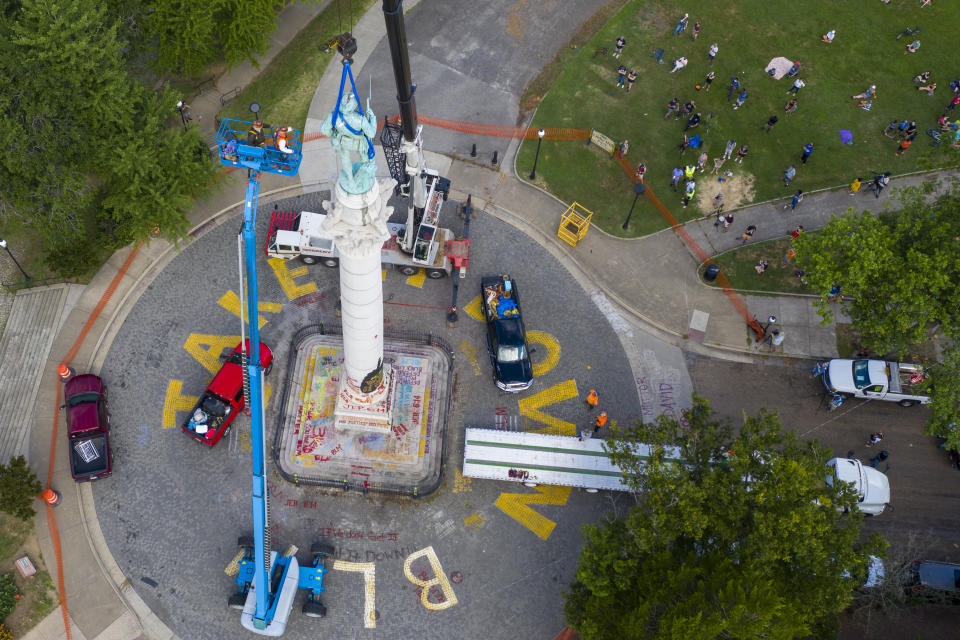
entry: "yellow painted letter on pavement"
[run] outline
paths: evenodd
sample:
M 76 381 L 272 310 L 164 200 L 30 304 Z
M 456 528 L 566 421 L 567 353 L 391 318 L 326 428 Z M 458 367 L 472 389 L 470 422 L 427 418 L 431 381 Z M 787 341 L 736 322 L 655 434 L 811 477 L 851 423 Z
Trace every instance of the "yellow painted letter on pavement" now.
M 481 297 L 478 295 L 461 309 L 467 314 L 479 322 L 485 322 L 481 302 Z
M 406 280 L 406 284 L 419 288 L 421 288 L 425 280 L 426 274 L 423 268 L 417 270 L 417 272 L 410 276 Z
M 191 333 L 184 345 L 185 350 L 191 355 L 212 374 L 216 375 L 223 363 L 220 358 L 225 349 L 233 350 L 240 342 L 241 336 L 225 336 L 206 334 L 195 334 Z
M 364 580 L 364 624 L 365 628 L 376 628 L 375 605 L 375 563 L 371 562 L 362 563 L 339 560 L 334 561 L 333 569 L 339 571 L 358 572 L 363 574 Z
M 526 336 L 527 342 L 542 345 L 546 350 L 546 356 L 542 357 L 539 361 L 532 364 L 532 373 L 535 377 L 543 375 L 554 368 L 559 361 L 561 350 L 560 344 L 555 337 L 548 333 L 540 331 L 531 331 L 526 331 Z
M 577 397 L 578 393 L 575 381 L 571 379 L 552 386 L 526 398 L 519 398 L 518 403 L 520 412 L 523 416 L 546 425 L 544 428 L 530 430 L 535 432 L 569 436 L 576 435 L 577 430 L 574 424 L 544 413 L 541 409 L 547 406 Z
M 192 409 L 198 400 L 198 397 L 181 395 L 182 386 L 183 384 L 181 380 L 169 380 L 162 417 L 162 426 L 164 429 L 176 427 L 176 411 L 188 411 Z
M 543 540 L 547 540 L 555 527 L 556 523 L 536 512 L 529 505 L 533 504 L 556 505 L 565 505 L 570 495 L 571 487 L 545 485 L 534 488 L 538 493 L 533 494 L 525 493 L 503 493 L 497 498 L 495 505 L 512 518 L 530 530 Z
M 404 574 L 410 582 L 420 587 L 420 597 L 422 605 L 429 610 L 436 611 L 442 610 L 458 604 L 457 598 L 432 547 L 432 546 L 411 553 L 405 560 L 403 568 Z M 433 571 L 435 577 L 430 579 L 414 576 L 411 570 L 412 563 L 421 557 L 426 557 Z M 433 603 L 428 600 L 432 586 L 439 586 L 443 593 L 443 600 L 438 603 Z
M 241 317 L 241 300 L 234 291 L 228 291 L 218 300 L 218 304 L 225 309 L 238 317 Z M 282 305 L 277 303 L 267 302 L 258 302 L 258 308 L 260 312 L 280 313 L 282 310 Z M 258 314 L 258 320 L 259 328 L 261 328 L 266 324 L 267 320 L 263 315 Z M 246 312 L 246 302 L 244 299 L 243 304 L 243 308 Z
M 291 301 L 302 296 L 316 291 L 316 283 L 311 281 L 301 285 L 297 285 L 294 279 L 301 276 L 307 275 L 308 270 L 306 266 L 299 266 L 292 269 L 288 267 L 288 261 L 278 258 L 272 258 L 268 261 L 275 274 L 279 283 Z

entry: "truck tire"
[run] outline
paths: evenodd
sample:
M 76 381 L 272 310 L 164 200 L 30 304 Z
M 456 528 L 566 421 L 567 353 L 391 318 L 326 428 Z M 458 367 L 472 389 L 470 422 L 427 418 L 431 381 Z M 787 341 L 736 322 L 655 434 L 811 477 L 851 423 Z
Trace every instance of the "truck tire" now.
M 255 546 L 254 537 L 251 535 L 243 535 L 238 537 L 238 546 L 242 548 L 251 548 Z
M 425 274 L 430 278 L 435 280 L 444 278 L 447 274 L 445 270 L 441 269 L 428 269 Z
M 898 402 L 899 405 L 903 407 L 909 407 L 914 406 L 918 402 L 914 400 L 905 399 Z
M 414 275 L 417 271 L 417 267 L 410 265 L 406 265 L 402 264 L 397 266 L 397 270 L 404 275 L 409 276 Z
M 329 268 L 337 268 L 339 264 L 339 260 L 336 258 L 322 258 L 322 264 Z
M 308 599 L 303 605 L 302 610 L 303 615 L 314 618 L 322 618 L 326 616 L 326 608 L 321 602 L 317 601 L 316 602 Z
M 304 255 L 300 255 L 300 259 L 304 264 L 311 265 L 317 264 L 319 262 L 318 258 L 314 256 Z
M 246 598 L 243 594 L 235 593 L 229 597 L 228 602 L 228 607 L 232 609 L 242 610 L 245 604 Z
M 335 552 L 335 547 L 329 543 L 323 542 L 315 542 L 311 545 L 311 549 L 310 551 L 313 556 L 321 555 L 326 556 L 332 556 Z

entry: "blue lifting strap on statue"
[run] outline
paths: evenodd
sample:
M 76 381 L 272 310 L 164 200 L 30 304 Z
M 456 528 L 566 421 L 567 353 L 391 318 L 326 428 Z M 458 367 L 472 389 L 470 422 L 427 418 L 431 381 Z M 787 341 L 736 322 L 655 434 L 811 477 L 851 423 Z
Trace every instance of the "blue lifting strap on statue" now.
M 352 134 L 363 135 L 368 145 L 368 159 L 373 159 L 375 155 L 374 147 L 371 141 L 362 131 L 354 129 L 340 114 L 340 106 L 346 79 L 349 77 L 353 94 L 356 99 L 358 111 L 362 117 L 364 115 L 360 99 L 356 88 L 349 61 L 344 60 L 343 65 L 343 70 L 338 95 L 331 119 L 331 126 L 335 126 L 338 118 L 343 122 L 346 127 Z

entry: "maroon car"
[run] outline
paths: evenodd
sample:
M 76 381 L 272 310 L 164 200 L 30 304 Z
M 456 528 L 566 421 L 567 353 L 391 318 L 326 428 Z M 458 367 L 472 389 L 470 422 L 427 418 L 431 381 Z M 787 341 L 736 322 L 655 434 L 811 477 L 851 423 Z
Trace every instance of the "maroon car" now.
M 245 405 L 243 355 L 241 348 L 242 344 L 238 344 L 210 383 L 182 426 L 183 431 L 197 440 L 209 446 L 214 446 L 227 433 L 232 422 Z M 260 347 L 260 361 L 266 375 L 272 368 L 273 356 L 271 350 L 261 342 Z M 249 350 L 249 338 L 246 343 Z
M 65 403 L 68 432 L 69 458 L 73 478 L 78 482 L 91 481 L 110 476 L 112 473 L 108 418 L 106 405 L 107 401 L 106 392 L 103 382 L 97 375 L 85 374 L 71 378 L 65 385 Z

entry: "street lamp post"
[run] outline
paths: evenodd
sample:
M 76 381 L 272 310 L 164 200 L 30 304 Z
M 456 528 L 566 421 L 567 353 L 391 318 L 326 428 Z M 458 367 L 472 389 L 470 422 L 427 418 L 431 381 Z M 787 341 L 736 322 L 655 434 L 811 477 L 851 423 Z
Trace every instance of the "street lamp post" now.
M 772 315 L 770 315 L 767 320 L 767 324 L 762 327 L 763 329 L 764 334 L 766 334 L 769 327 L 777 322 L 777 320 L 776 316 Z
M 540 128 L 537 133 L 538 137 L 538 143 L 535 155 L 535 159 L 532 170 L 529 176 L 532 181 L 536 178 L 536 168 L 541 146 L 542 140 L 545 135 L 545 130 L 542 128 Z
M 31 282 L 31 278 L 16 259 L 8 247 L 8 243 L 4 240 L 0 238 L 0 246 L 5 250 L 23 275 L 27 283 Z
M 626 231 L 628 228 L 630 219 L 635 206 L 640 195 L 645 192 L 645 187 L 643 183 L 635 183 L 633 188 L 635 193 L 635 197 L 631 206 L 630 210 L 626 219 L 622 225 L 622 229 Z

